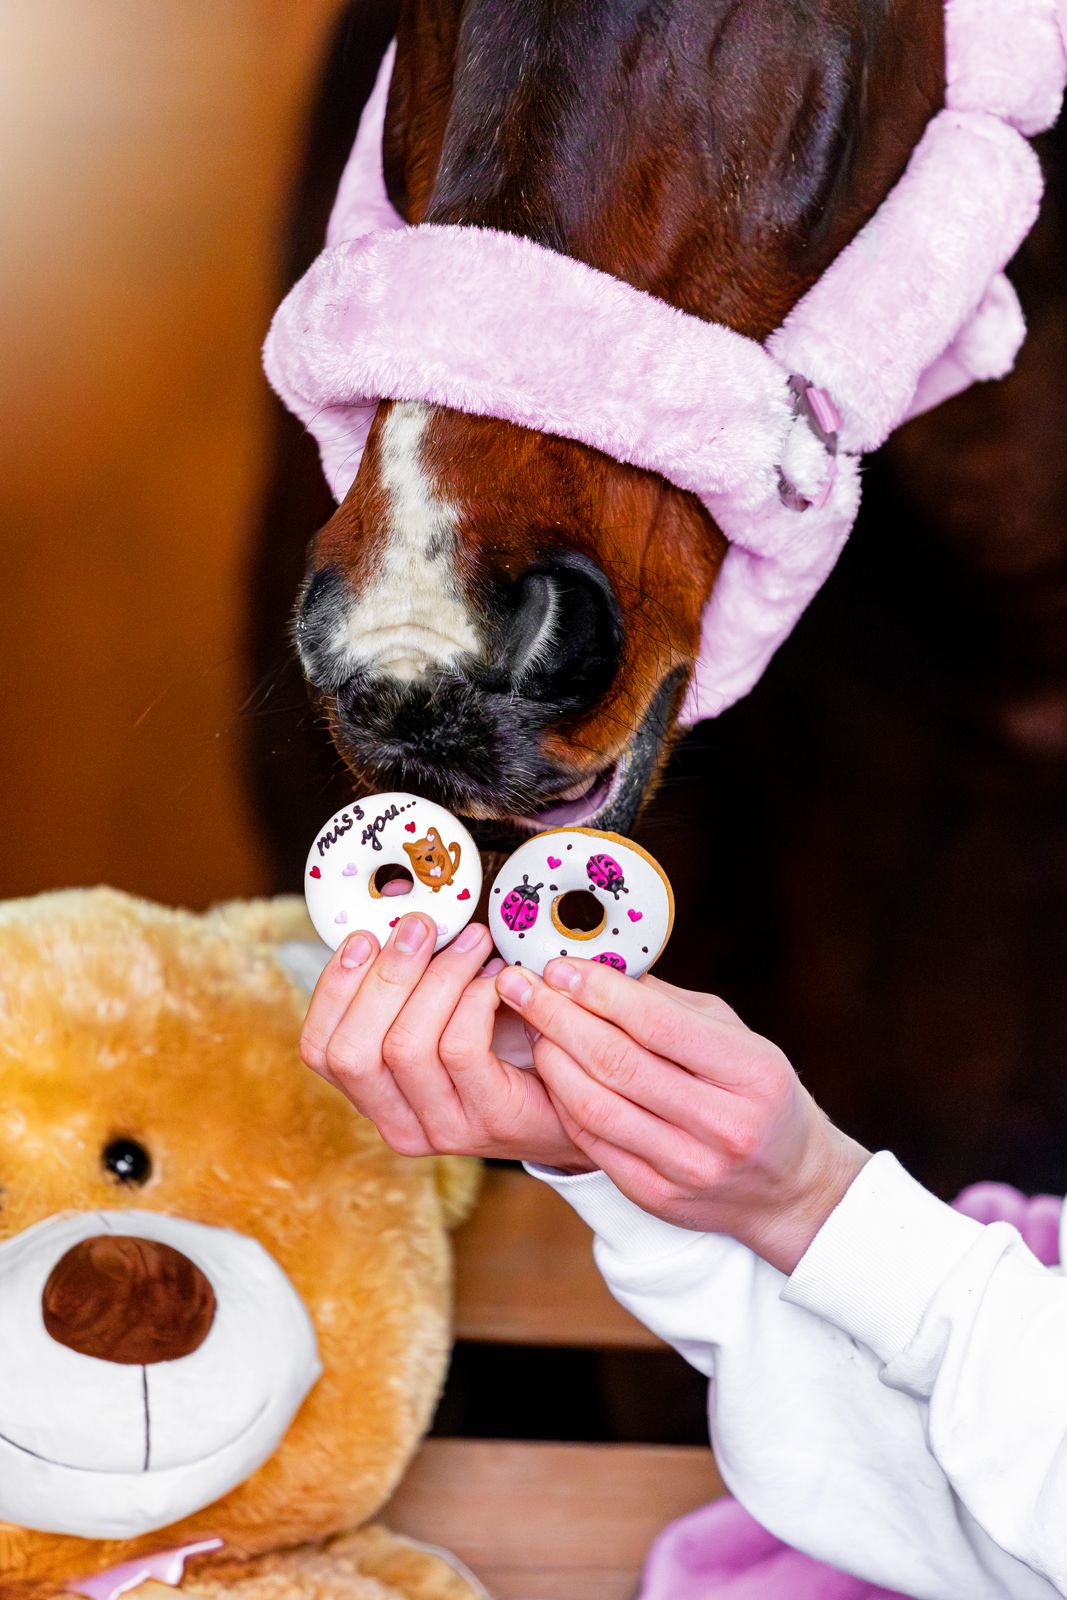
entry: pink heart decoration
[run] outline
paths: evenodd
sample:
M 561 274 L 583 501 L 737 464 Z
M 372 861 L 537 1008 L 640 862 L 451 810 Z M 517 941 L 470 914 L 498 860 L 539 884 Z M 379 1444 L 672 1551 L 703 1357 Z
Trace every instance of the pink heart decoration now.
M 630 920 L 635 923 L 642 919 L 643 913 L 632 909 L 628 909 L 627 914 Z
M 446 935 L 449 931 L 448 926 L 440 922 L 437 926 L 439 935 Z
M 342 925 L 348 922 L 347 912 L 341 911 L 335 918 L 335 923 Z
M 470 898 L 470 892 L 469 888 L 466 888 L 457 895 L 457 899 L 461 901 L 466 900 Z
M 409 822 L 405 824 L 405 831 L 412 833 L 416 832 L 416 824 L 413 822 Z
M 342 875 L 346 877 L 353 877 L 358 875 L 358 866 L 353 863 L 348 863 L 343 869 Z
M 562 864 L 560 858 L 549 856 L 547 859 L 547 864 L 549 868 L 555 870 Z
M 392 928 L 396 926 L 400 919 L 399 916 L 390 920 L 389 925 Z
M 310 876 L 315 879 L 321 879 L 321 873 L 320 869 L 317 865 L 310 868 Z

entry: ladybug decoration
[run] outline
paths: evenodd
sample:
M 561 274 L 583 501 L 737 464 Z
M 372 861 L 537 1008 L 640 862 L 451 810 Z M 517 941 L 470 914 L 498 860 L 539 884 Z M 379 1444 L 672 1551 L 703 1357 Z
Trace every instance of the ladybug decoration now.
M 595 958 L 599 963 L 607 965 L 623 973 L 627 970 L 625 959 L 619 954 L 615 952 L 603 952 Z
M 625 884 L 622 869 L 614 859 L 606 854 L 598 853 L 590 857 L 586 869 L 589 880 L 594 886 L 611 894 L 616 901 L 620 894 L 629 892 Z
M 524 874 L 522 884 L 510 890 L 502 902 L 500 913 L 505 924 L 516 933 L 522 933 L 533 927 L 537 919 L 540 906 L 539 891 L 543 886 L 543 882 L 533 886 L 529 884 L 528 875 Z

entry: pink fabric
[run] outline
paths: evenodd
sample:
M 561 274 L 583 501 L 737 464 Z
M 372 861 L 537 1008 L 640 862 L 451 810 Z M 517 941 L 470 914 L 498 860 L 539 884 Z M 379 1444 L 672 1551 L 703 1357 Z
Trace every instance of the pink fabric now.
M 1043 182 L 1037 158 L 1023 137 L 1005 123 L 979 113 L 944 111 L 930 123 L 911 159 L 906 175 L 868 224 L 792 311 L 767 346 L 780 363 L 830 389 L 843 414 L 842 443 L 846 450 L 864 453 L 882 444 L 906 416 L 920 381 L 976 314 L 981 314 L 992 281 L 1000 274 L 1036 221 Z M 1003 346 L 999 320 L 991 328 L 993 370 L 1008 371 L 1017 353 L 1018 320 L 1013 315 L 1010 342 Z
M 659 1536 L 649 1556 L 639 1600 L 910 1600 L 905 1596 L 866 1583 L 789 1548 L 755 1522 L 734 1499 L 727 1497 L 699 1510 L 671 1525 Z M 1004 1184 L 983 1183 L 966 1190 L 955 1203 L 957 1209 L 983 1223 L 1005 1220 L 1017 1228 L 1028 1246 L 1045 1266 L 1060 1262 L 1060 1237 L 1065 1201 L 1049 1196 L 1026 1197 Z
M 223 1540 L 215 1538 L 140 1558 L 89 1578 L 65 1582 L 65 1589 L 71 1593 L 84 1596 L 86 1600 L 117 1600 L 150 1580 L 176 1588 L 181 1583 L 187 1561 L 194 1556 L 223 1548 Z
M 947 350 L 924 374 L 911 401 L 905 420 L 922 414 L 969 387 L 975 379 L 989 380 L 1006 376 L 1015 356 L 1008 353 L 1020 349 L 1027 333 L 1023 314 L 1014 290 L 1008 279 L 1001 273 L 993 282 L 973 316 Z
M 682 721 L 716 715 L 751 689 L 830 571 L 853 525 L 859 502 L 859 458 L 903 421 L 969 385 L 1010 371 L 1025 332 L 1017 300 L 1002 272 L 1037 217 L 1041 174 L 1025 137 L 1055 119 L 1067 74 L 1061 27 L 1066 0 L 947 0 L 947 107 L 929 125 L 900 184 L 765 347 L 524 239 L 472 227 L 406 227 L 387 199 L 381 165 L 381 139 L 394 51 L 384 61 L 338 193 L 324 252 L 276 312 L 263 355 L 274 388 L 318 440 L 330 489 L 341 500 L 354 480 L 377 403 L 383 397 L 414 400 L 500 418 L 585 443 L 700 495 L 731 547 L 703 618 L 701 646 Z M 837 463 L 793 409 L 788 379 L 798 372 L 828 391 L 843 413 Z M 781 499 L 784 485 L 812 504 L 796 510 Z
M 946 0 L 947 77 L 946 102 L 951 109 L 987 112 L 1030 136 L 1050 128 L 1059 115 L 1063 95 L 1064 37 L 1067 32 L 1067 4 L 1062 0 Z

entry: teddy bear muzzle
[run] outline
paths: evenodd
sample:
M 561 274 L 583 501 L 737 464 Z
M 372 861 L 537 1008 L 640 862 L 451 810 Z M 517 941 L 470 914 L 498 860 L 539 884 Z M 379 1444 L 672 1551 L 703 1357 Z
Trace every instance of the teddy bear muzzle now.
M 257 1241 L 236 1232 L 162 1214 L 117 1210 L 52 1217 L 0 1245 L 0 1520 L 44 1532 L 95 1538 L 130 1538 L 164 1527 L 214 1502 L 249 1477 L 276 1449 L 321 1370 L 314 1328 L 301 1299 L 280 1266 Z

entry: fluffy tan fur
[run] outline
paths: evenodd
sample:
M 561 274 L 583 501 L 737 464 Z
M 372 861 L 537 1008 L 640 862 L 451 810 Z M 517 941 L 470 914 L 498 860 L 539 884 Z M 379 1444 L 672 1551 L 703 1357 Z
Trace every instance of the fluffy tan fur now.
M 388 1498 L 425 1430 L 442 1381 L 449 1345 L 450 1257 L 446 1228 L 470 1206 L 476 1181 L 470 1164 L 405 1160 L 393 1154 L 335 1091 L 301 1067 L 296 1047 L 306 999 L 279 963 L 272 944 L 309 934 L 301 909 L 292 900 L 230 906 L 202 918 L 100 890 L 49 895 L 0 907 L 0 1237 L 7 1237 L 59 1211 L 134 1206 L 237 1229 L 259 1240 L 285 1269 L 315 1321 L 324 1370 L 275 1455 L 231 1494 L 181 1523 L 131 1543 L 99 1543 L 0 1526 L 0 1593 L 8 1600 L 48 1600 L 72 1577 L 100 1571 L 141 1553 L 215 1535 L 225 1540 L 225 1556 L 193 1562 L 185 1586 L 188 1594 L 262 1600 L 376 1600 L 387 1595 L 429 1600 L 465 1600 L 474 1592 L 442 1564 L 379 1530 L 364 1530 L 354 1545 L 321 1543 L 366 1521 Z M 101 1165 L 101 1151 L 118 1134 L 137 1138 L 150 1150 L 154 1173 L 145 1188 L 118 1186 Z

